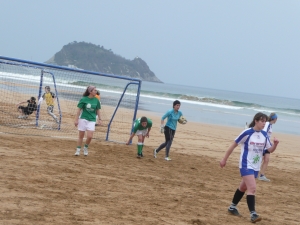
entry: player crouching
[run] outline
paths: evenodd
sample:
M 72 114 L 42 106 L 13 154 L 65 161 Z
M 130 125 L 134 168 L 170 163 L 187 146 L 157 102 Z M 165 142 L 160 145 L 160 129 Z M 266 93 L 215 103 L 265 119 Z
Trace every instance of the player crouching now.
M 135 121 L 133 131 L 126 145 L 129 145 L 132 139 L 135 135 L 136 134 L 138 138 L 137 149 L 137 158 L 139 158 L 143 157 L 143 149 L 145 136 L 149 138 L 149 134 L 152 126 L 152 120 L 147 118 L 148 117 L 142 117 L 140 118 L 139 118 Z
M 20 119 L 25 119 L 31 114 L 35 111 L 37 110 L 36 98 L 35 97 L 31 97 L 30 100 L 29 100 L 22 102 L 21 102 L 17 104 L 18 110 L 18 111 L 22 114 L 17 117 Z M 20 106 L 21 104 L 25 104 L 23 103 L 28 103 L 26 107 L 24 106 Z

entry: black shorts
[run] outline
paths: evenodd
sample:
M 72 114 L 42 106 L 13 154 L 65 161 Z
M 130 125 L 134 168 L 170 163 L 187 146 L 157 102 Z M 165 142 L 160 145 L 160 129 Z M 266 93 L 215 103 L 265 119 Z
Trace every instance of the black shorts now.
M 266 148 L 263 153 L 263 157 L 265 154 L 270 154 L 270 153 Z
M 22 110 L 22 111 L 25 115 L 29 115 L 32 114 L 32 111 L 29 110 L 28 107 L 20 106 L 17 108 Z

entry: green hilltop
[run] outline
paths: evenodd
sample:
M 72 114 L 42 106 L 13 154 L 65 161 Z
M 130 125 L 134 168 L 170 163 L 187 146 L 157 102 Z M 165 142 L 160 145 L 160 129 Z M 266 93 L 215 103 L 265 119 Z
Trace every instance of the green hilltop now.
M 50 59 L 47 61 L 45 63 L 76 68 L 109 74 L 113 74 L 135 78 L 138 78 L 142 80 L 154 82 L 161 82 L 149 68 L 149 67 L 145 61 L 138 57 L 137 57 L 132 60 L 125 59 L 125 58 L 115 54 L 110 50 L 105 49 L 103 46 L 95 45 L 90 43 L 82 42 L 77 42 L 75 41 L 66 45 Z

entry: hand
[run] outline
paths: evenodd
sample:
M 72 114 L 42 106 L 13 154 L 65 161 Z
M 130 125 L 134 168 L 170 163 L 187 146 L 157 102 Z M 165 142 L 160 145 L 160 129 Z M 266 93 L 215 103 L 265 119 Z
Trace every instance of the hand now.
M 75 123 L 76 128 L 78 124 L 78 120 L 75 120 L 74 125 Z
M 38 102 L 38 106 L 39 105 L 43 102 L 43 98 L 41 96 Z
M 278 139 L 274 137 L 274 145 L 278 145 L 279 141 Z
M 164 133 L 164 125 L 162 123 L 160 130 L 161 133 Z
M 149 131 L 145 136 L 149 138 Z
M 219 162 L 221 168 L 225 167 L 226 163 L 226 161 L 227 160 L 223 159 Z
M 98 120 L 97 124 L 100 125 L 102 124 L 102 120 Z

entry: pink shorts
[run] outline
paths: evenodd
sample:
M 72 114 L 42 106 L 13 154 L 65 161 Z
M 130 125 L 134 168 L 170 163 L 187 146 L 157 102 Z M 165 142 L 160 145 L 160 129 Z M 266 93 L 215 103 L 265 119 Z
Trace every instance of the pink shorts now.
M 95 126 L 96 122 L 85 120 L 87 119 L 79 119 L 78 122 L 78 130 L 81 131 L 95 131 Z

